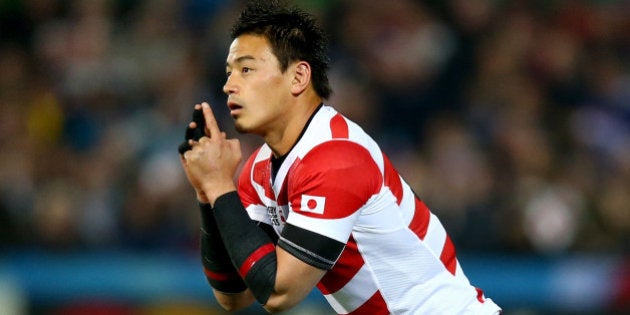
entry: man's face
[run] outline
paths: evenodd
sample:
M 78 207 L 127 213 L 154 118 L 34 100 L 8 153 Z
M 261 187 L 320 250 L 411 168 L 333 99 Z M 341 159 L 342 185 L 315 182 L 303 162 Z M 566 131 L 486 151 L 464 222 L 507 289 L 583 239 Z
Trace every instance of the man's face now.
M 222 90 L 228 95 L 227 104 L 235 123 L 236 129 L 241 132 L 258 134 L 264 136 L 275 128 L 281 128 L 283 121 L 282 117 L 291 95 L 291 79 L 288 71 L 282 73 L 277 59 L 273 53 L 271 47 L 266 38 L 254 35 L 241 35 L 233 41 L 230 47 L 226 62 L 227 80 Z

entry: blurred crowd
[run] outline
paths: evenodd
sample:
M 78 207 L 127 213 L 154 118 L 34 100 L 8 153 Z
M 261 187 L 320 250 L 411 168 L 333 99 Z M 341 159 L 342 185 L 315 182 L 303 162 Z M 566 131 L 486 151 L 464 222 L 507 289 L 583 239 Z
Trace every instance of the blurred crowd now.
M 440 217 L 460 251 L 501 251 L 557 255 L 576 251 L 630 253 L 630 7 L 630 1 L 395 0 L 295 0 L 296 4 L 316 15 L 330 36 L 332 98 L 327 102 L 362 125 L 377 140 L 420 197 Z M 245 156 L 261 143 L 257 137 L 236 135 L 222 93 L 229 27 L 242 5 L 241 1 L 217 0 L 89 0 L 7 0 L 0 3 L 0 247 L 63 250 L 103 249 L 158 250 L 196 250 L 199 220 L 195 197 L 182 172 L 177 151 L 194 104 L 209 100 L 228 135 L 241 137 Z

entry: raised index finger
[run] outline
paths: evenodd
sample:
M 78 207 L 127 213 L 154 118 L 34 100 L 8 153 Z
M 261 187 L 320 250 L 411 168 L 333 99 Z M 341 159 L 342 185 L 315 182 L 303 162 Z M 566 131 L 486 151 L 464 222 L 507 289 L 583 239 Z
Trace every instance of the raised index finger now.
M 221 133 L 216 120 L 214 116 L 213 112 L 210 106 L 207 102 L 203 102 L 202 104 L 202 108 L 205 120 L 207 132 L 209 133 L 208 135 L 211 139 L 220 137 Z

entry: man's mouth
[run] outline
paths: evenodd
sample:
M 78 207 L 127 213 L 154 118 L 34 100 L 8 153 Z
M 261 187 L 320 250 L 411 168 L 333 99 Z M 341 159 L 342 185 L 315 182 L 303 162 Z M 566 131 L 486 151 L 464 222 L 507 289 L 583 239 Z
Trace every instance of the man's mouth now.
M 234 112 L 239 110 L 242 109 L 242 106 L 236 103 L 230 102 L 228 102 L 228 108 L 229 108 L 231 113 L 235 113 Z

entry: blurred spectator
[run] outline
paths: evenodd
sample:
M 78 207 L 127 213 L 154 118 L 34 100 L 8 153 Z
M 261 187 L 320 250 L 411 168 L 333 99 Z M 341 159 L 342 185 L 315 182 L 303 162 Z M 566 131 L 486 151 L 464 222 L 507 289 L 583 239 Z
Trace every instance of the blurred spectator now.
M 555 254 L 576 250 L 628 252 L 630 241 L 630 48 L 630 22 L 625 13 L 630 8 L 627 1 L 564 1 L 544 2 L 475 0 L 471 1 L 295 1 L 320 15 L 331 35 L 334 66 L 330 75 L 335 92 L 329 103 L 367 128 L 382 145 L 428 205 L 443 218 L 460 250 L 513 251 Z M 215 105 L 222 127 L 235 134 L 223 105 L 225 44 L 226 20 L 231 20 L 241 2 L 224 0 L 94 1 L 20 0 L 0 3 L 0 245 L 11 247 L 41 247 L 53 250 L 102 248 L 190 250 L 195 247 L 199 224 L 193 194 L 184 182 L 175 149 L 195 103 L 207 99 Z M 242 141 L 246 155 L 255 147 L 257 141 L 245 136 Z

